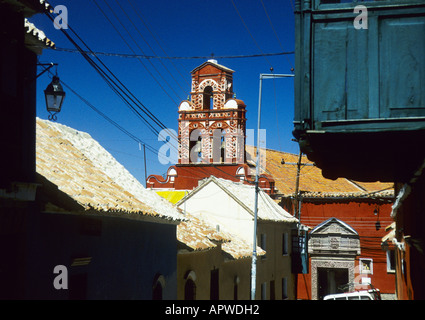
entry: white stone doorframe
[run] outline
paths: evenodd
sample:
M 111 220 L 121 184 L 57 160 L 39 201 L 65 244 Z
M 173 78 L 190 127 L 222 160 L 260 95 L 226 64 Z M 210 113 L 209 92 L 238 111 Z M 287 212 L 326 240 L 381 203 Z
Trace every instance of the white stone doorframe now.
M 344 269 L 348 269 L 348 282 L 353 284 L 354 280 L 355 259 L 341 260 L 333 260 L 330 256 L 326 259 L 322 259 L 312 258 L 311 261 L 311 282 L 312 300 L 318 300 L 318 293 L 319 289 L 318 284 L 318 268 L 323 268 Z

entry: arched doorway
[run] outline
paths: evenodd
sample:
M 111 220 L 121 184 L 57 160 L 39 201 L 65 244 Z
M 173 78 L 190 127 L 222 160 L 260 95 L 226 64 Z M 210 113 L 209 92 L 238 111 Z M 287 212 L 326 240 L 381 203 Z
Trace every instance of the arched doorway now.
M 156 274 L 154 278 L 152 289 L 152 299 L 155 300 L 162 300 L 163 298 L 163 290 L 165 287 L 165 280 L 164 276 L 160 274 Z
M 196 287 L 195 282 L 191 279 L 187 279 L 185 286 L 185 294 L 184 299 L 187 300 L 195 300 L 196 296 Z
M 184 299 L 187 300 L 196 300 L 196 285 L 195 283 L 196 279 L 196 275 L 194 271 L 188 271 L 184 277 L 186 281 L 185 284 Z

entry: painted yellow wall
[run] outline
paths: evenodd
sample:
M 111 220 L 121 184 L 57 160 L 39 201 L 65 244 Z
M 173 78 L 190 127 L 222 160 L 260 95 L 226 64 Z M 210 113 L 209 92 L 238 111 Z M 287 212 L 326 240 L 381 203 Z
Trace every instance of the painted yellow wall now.
M 235 260 L 222 251 L 220 244 L 218 246 L 210 250 L 179 253 L 177 259 L 177 298 L 183 301 L 186 280 L 185 277 L 191 270 L 196 274 L 196 300 L 210 300 L 210 282 L 211 270 L 219 269 L 219 299 L 224 300 L 234 300 L 234 288 L 236 280 L 238 277 L 237 294 L 238 300 L 249 300 L 251 292 L 251 257 Z M 258 240 L 261 233 L 266 233 L 266 248 L 267 254 L 265 259 L 258 257 L 257 262 L 257 274 L 256 299 L 261 299 L 261 284 L 266 282 L 266 299 L 270 300 L 270 287 L 271 281 L 274 281 L 275 295 L 276 300 L 282 299 L 282 278 L 287 278 L 287 299 L 294 299 L 295 295 L 294 286 L 294 277 L 291 271 L 291 264 L 290 255 L 292 246 L 291 243 L 291 225 L 287 223 L 275 222 L 268 222 L 258 221 Z M 287 249 L 288 254 L 282 256 L 282 234 L 287 233 Z

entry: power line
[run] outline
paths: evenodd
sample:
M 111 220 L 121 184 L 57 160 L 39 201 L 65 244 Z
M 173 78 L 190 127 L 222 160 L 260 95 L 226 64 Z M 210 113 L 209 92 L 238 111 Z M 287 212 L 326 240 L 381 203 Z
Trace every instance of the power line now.
M 272 65 L 265 55 L 257 42 L 254 37 L 247 25 L 242 17 L 233 0 L 230 0 L 232 4 L 240 19 L 248 33 L 256 46 L 261 53 L 261 54 L 266 60 L 269 64 L 271 68 L 272 66 Z
M 127 13 L 120 4 L 118 0 L 115 0 L 117 4 L 121 9 L 125 15 L 139 35 L 154 54 L 156 56 L 156 52 L 142 34 L 137 26 L 129 16 Z M 185 94 L 185 90 L 181 87 L 180 83 L 176 80 L 172 74 L 161 60 L 159 60 L 160 63 L 170 76 L 176 83 Z M 178 98 L 181 98 L 174 91 L 170 85 L 171 90 L 175 93 Z M 159 72 L 158 72 L 163 80 L 166 81 L 161 75 Z M 155 69 L 156 70 L 157 70 L 151 62 L 152 61 L 149 61 Z M 134 10 L 136 8 L 132 7 L 133 11 Z M 128 3 L 131 5 L 129 2 Z
M 192 60 L 201 59 L 203 60 L 212 58 L 210 56 L 169 56 L 143 55 L 132 53 L 134 54 L 118 53 L 107 52 L 93 51 L 85 51 L 81 52 L 77 49 L 56 47 L 55 46 L 54 50 L 64 52 L 81 54 L 84 53 L 88 55 L 97 56 L 104 56 L 125 58 L 142 59 L 152 59 L 175 60 Z M 269 53 L 254 54 L 244 55 L 214 55 L 214 59 L 234 59 L 253 58 L 273 56 L 290 55 L 294 54 L 294 51 L 283 51 L 285 52 Z
M 143 17 L 139 9 L 134 6 L 130 0 L 126 0 L 130 5 L 132 8 L 133 12 L 137 15 L 139 19 L 145 27 L 149 32 L 164 54 L 168 57 L 168 55 L 165 51 L 163 47 L 160 43 L 156 36 L 155 36 L 153 32 Z M 172 64 L 174 68 L 183 80 L 183 82 L 184 80 L 189 87 L 190 83 L 185 76 L 183 76 L 181 72 L 178 69 L 172 60 L 171 59 L 171 64 Z
M 261 3 L 263 7 L 265 13 L 268 19 L 270 25 L 279 44 L 282 50 L 284 51 L 284 47 L 276 31 L 269 15 L 265 5 L 263 1 L 264 0 L 260 0 Z M 293 70 L 294 67 L 288 57 L 286 55 L 287 60 Z
M 143 50 L 132 35 L 127 27 L 123 23 L 116 13 L 107 2 L 108 1 L 104 0 L 104 2 L 109 9 L 125 31 L 143 55 L 145 54 Z M 124 14 L 126 18 L 132 25 L 132 29 L 135 29 L 139 35 L 143 40 L 148 47 L 154 52 L 153 48 L 149 44 L 145 39 L 137 27 L 133 22 L 124 9 L 119 3 L 120 2 L 116 1 L 121 10 Z M 131 51 L 135 54 L 135 52 L 129 44 L 111 21 L 97 3 L 96 0 L 92 0 L 95 4 L 112 26 L 117 32 L 121 38 L 126 44 Z M 159 70 L 154 65 L 151 60 L 148 60 L 149 63 L 162 80 L 162 83 L 166 84 L 179 100 L 181 100 L 179 96 L 172 87 L 163 76 Z M 179 104 L 170 96 L 168 92 L 152 73 L 148 70 L 142 61 L 138 59 L 148 72 L 161 88 L 164 92 L 172 100 L 175 105 Z M 162 61 L 160 61 L 162 65 L 166 68 L 162 63 Z M 172 75 L 170 74 L 173 79 Z
M 158 150 L 146 143 L 142 140 L 133 134 L 113 120 L 97 108 L 87 100 L 79 94 L 61 79 L 61 84 L 65 87 L 75 95 L 89 107 L 94 111 L 104 118 L 106 120 L 116 127 L 125 134 L 133 140 L 138 143 L 140 143 L 146 146 L 148 150 L 155 154 L 159 156 L 160 155 Z M 53 75 L 50 71 L 48 72 Z
M 135 56 L 136 54 L 135 52 L 130 45 L 125 39 L 124 37 L 114 24 L 109 18 L 102 8 L 99 5 L 96 0 L 92 0 L 93 2 L 101 12 L 117 33 L 127 46 L 133 53 Z M 138 59 L 139 61 L 150 75 L 169 98 L 171 99 L 174 104 L 178 104 L 177 103 L 169 94 L 158 80 L 146 66 L 140 59 Z M 143 51 L 132 36 L 128 30 L 123 24 L 114 11 L 109 5 L 106 1 L 104 1 L 107 6 L 123 28 L 124 28 L 128 35 L 136 45 L 142 53 L 143 55 Z M 158 70 L 154 67 L 152 63 L 148 61 L 158 74 L 160 74 Z M 165 84 L 169 84 L 163 79 Z
M 99 74 L 110 87 L 124 102 L 130 108 L 134 111 L 139 118 L 143 120 L 150 130 L 157 135 L 159 135 L 159 131 L 155 128 L 153 124 L 148 121 L 138 110 L 142 111 L 150 119 L 161 129 L 166 129 L 166 126 L 151 112 L 134 95 L 98 57 L 93 52 L 88 46 L 74 30 L 69 24 L 68 29 L 60 28 L 62 32 L 67 38 L 77 49 L 87 61 Z M 66 30 L 70 30 L 78 39 L 92 56 L 94 56 L 101 66 L 94 61 L 80 46 L 70 35 Z M 55 23 L 54 18 L 52 13 L 46 11 L 46 15 Z M 171 134 L 171 137 L 177 141 L 179 140 L 175 135 Z

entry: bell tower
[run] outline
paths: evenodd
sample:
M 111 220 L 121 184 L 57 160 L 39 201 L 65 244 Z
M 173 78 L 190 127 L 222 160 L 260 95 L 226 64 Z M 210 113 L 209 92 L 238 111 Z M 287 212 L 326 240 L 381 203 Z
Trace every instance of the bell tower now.
M 246 108 L 243 101 L 234 98 L 233 85 L 233 70 L 219 64 L 214 60 L 209 60 L 191 71 L 192 83 L 190 97 L 179 105 L 179 164 L 189 164 L 193 165 L 204 164 L 245 164 Z
M 248 164 L 245 151 L 246 133 L 246 106 L 244 102 L 234 97 L 233 75 L 234 71 L 222 65 L 218 64 L 216 60 L 208 60 L 191 71 L 191 90 L 189 98 L 181 102 L 178 109 L 179 116 L 178 121 L 178 163 L 169 167 L 166 176 L 156 175 L 150 175 L 147 179 L 146 186 L 159 191 L 182 190 L 193 190 L 203 179 L 213 176 L 243 183 L 253 183 L 254 179 L 252 175 L 252 164 Z M 264 173 L 259 179 L 260 187 L 270 194 L 274 193 L 274 180 Z

